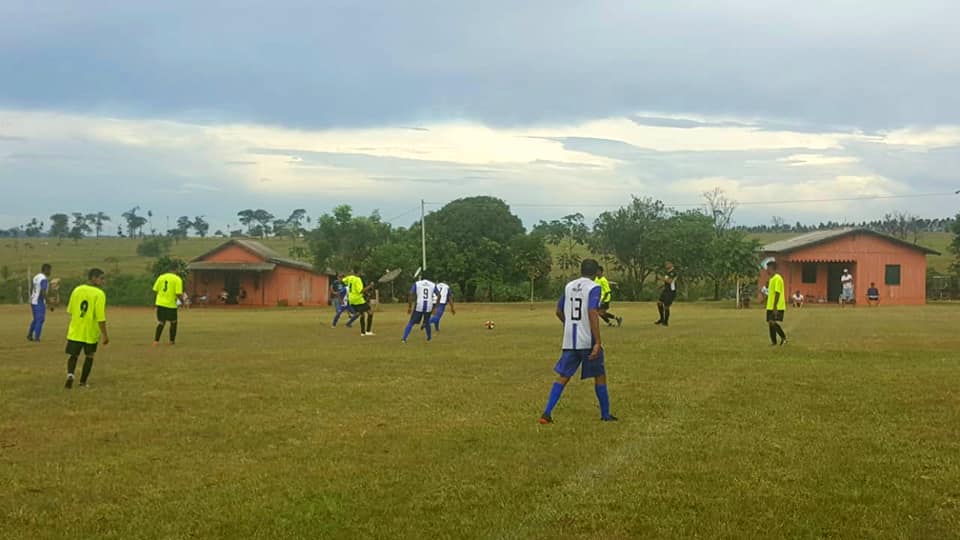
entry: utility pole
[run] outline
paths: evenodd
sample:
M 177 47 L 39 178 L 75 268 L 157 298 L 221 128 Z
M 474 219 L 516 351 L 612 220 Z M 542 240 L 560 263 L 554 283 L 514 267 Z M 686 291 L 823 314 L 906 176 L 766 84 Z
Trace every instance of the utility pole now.
M 424 271 L 425 273 L 427 267 L 426 258 L 426 245 L 425 222 L 425 201 L 421 198 L 421 231 L 422 253 L 421 276 L 422 276 Z

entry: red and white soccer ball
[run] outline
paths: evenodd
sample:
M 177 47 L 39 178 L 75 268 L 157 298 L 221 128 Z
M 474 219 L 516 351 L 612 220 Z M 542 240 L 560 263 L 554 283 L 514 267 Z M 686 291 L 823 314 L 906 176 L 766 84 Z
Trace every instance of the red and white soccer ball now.
M 488 320 L 484 322 L 484 327 L 489 330 L 493 330 L 495 327 L 495 322 L 492 320 Z

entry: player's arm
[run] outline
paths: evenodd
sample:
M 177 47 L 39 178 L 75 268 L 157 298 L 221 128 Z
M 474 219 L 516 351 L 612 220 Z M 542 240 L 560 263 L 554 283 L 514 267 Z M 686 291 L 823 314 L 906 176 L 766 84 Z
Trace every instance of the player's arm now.
M 588 318 L 594 343 L 588 359 L 593 360 L 599 357 L 600 352 L 602 348 L 600 334 L 599 315 L 600 293 L 599 286 L 590 292 L 588 303 Z
M 109 344 L 109 338 L 107 328 L 105 311 L 106 297 L 104 294 L 95 301 L 95 315 L 96 315 L 101 335 L 101 341 L 103 345 Z
M 407 313 L 410 314 L 412 313 L 413 304 L 415 300 L 416 292 L 416 284 L 408 292 L 408 298 Z
M 454 305 L 453 297 L 452 293 L 448 289 L 448 294 L 447 303 L 450 309 L 451 313 L 455 315 L 456 311 Z
M 556 310 L 556 316 L 562 324 L 565 322 L 565 316 L 564 312 L 565 300 L 564 296 L 561 296 L 558 302 Z

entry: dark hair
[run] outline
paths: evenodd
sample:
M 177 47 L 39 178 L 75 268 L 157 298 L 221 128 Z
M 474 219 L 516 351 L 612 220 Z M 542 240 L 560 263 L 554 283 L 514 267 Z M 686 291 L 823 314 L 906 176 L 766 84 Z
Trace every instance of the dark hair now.
M 598 262 L 594 259 L 588 258 L 582 260 L 580 267 L 582 277 L 583 276 L 587 276 L 591 277 L 595 276 L 600 266 Z
M 767 261 L 766 268 L 771 269 L 769 268 L 775 269 L 777 268 L 777 264 L 775 260 L 772 260 L 768 262 Z
M 89 270 L 88 275 L 88 279 L 90 280 L 103 276 L 105 272 L 102 270 L 98 268 L 93 268 Z
M 597 270 L 599 272 L 603 272 L 604 270 L 603 266 L 598 265 Z
M 41 267 L 41 272 L 46 273 L 50 272 L 52 268 L 50 264 L 48 263 L 44 263 Z

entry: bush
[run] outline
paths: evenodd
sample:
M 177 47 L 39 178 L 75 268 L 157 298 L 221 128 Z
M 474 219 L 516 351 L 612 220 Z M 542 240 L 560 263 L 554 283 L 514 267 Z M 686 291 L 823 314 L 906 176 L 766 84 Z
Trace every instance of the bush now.
M 138 255 L 149 257 L 160 257 L 168 253 L 170 250 L 172 242 L 171 238 L 167 237 L 151 237 L 142 241 L 137 247 L 136 251 Z

